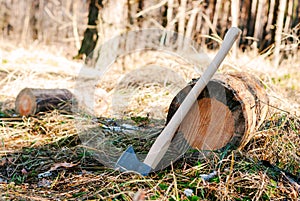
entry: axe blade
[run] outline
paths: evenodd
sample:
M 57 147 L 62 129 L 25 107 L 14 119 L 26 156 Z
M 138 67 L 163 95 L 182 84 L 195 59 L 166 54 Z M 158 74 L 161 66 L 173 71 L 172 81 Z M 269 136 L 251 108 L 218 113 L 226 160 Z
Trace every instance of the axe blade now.
M 129 171 L 133 171 L 138 173 L 144 176 L 146 176 L 151 172 L 152 168 L 146 164 L 142 162 L 138 159 L 134 150 L 132 146 L 129 146 L 123 153 L 118 160 L 115 166 L 115 168 L 120 170 L 122 172 Z

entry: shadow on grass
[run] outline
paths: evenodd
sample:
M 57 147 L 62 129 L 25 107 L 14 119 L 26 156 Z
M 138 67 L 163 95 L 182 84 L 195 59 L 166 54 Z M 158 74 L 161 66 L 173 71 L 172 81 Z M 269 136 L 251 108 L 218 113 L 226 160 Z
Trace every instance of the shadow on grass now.
M 20 184 L 24 182 L 28 183 L 37 182 L 39 179 L 37 175 L 48 171 L 52 168 L 57 164 L 64 163 L 68 164 L 72 164 L 70 168 L 66 168 L 67 172 L 80 174 L 83 170 L 87 171 L 92 170 L 102 170 L 104 167 L 98 161 L 93 158 L 93 154 L 78 145 L 80 145 L 80 140 L 78 135 L 73 135 L 64 138 L 56 142 L 36 147 L 25 147 L 20 151 L 13 153 L 8 154 L 0 158 L 0 179 L 10 182 L 14 182 Z M 54 179 L 59 171 L 65 168 L 58 168 L 51 172 L 51 178 Z
M 121 122 L 115 119 L 112 123 L 107 123 L 104 128 L 99 126 L 96 128 L 90 128 L 79 134 L 74 134 L 63 138 L 58 141 L 34 147 L 25 147 L 20 150 L 13 153 L 9 153 L 0 157 L 0 181 L 10 182 L 14 182 L 18 184 L 27 183 L 37 183 L 43 178 L 39 175 L 45 175 L 45 178 L 52 180 L 56 178 L 59 173 L 64 172 L 64 177 L 68 174 L 75 174 L 79 175 L 87 172 L 95 174 L 101 174 L 107 172 L 112 172 L 116 175 L 120 174 L 119 172 L 105 167 L 101 161 L 114 160 L 113 156 L 103 159 L 104 155 L 99 155 L 97 150 L 102 151 L 109 151 L 102 147 L 95 147 L 103 142 L 101 139 L 106 138 L 110 135 L 116 135 L 113 142 L 112 140 L 110 145 L 118 144 L 124 151 L 128 145 L 133 145 L 138 153 L 143 152 L 148 149 L 149 150 L 151 145 L 159 134 L 162 128 L 162 122 L 157 120 L 146 123 L 156 128 L 151 130 L 150 136 L 145 135 L 144 138 L 128 136 L 129 135 L 111 130 L 117 129 Z M 162 170 L 163 172 L 170 171 L 174 168 L 182 169 L 187 162 L 194 166 L 202 158 L 207 157 L 206 153 L 201 155 L 197 150 L 194 150 L 189 151 L 171 167 L 171 162 Z M 140 136 L 139 132 L 143 132 L 147 129 L 145 124 L 139 124 L 142 122 L 138 122 L 139 125 L 134 127 L 143 129 L 137 131 L 133 131 L 138 133 L 131 134 L 133 130 L 129 130 L 131 135 Z M 89 144 L 92 148 L 88 148 L 82 144 L 82 139 L 92 139 L 93 144 Z M 97 133 L 103 133 L 98 130 L 105 130 L 108 135 L 104 137 Z M 51 174 L 42 174 L 51 171 Z M 104 124 L 103 119 L 100 124 Z M 97 137 L 101 140 L 97 142 Z M 111 125 L 113 128 L 108 129 Z

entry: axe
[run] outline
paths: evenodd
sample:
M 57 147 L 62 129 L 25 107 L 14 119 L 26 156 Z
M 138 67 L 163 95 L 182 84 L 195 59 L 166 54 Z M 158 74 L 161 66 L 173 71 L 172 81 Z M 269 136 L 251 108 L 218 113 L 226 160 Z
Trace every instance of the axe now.
M 116 163 L 115 168 L 124 171 L 133 171 L 145 176 L 155 169 L 167 151 L 176 132 L 176 131 L 194 103 L 196 102 L 197 98 L 215 73 L 226 56 L 234 43 L 240 34 L 241 30 L 235 27 L 231 27 L 228 31 L 225 36 L 220 49 L 208 67 L 181 104 L 169 122 L 157 138 L 152 146 L 143 162 L 140 161 L 136 155 L 132 146 L 130 146 L 125 150 Z

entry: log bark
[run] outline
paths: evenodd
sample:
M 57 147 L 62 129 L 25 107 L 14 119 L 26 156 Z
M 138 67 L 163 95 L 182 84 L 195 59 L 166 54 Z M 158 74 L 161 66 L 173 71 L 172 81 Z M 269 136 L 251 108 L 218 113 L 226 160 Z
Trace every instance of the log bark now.
M 75 99 L 72 93 L 66 89 L 40 89 L 26 88 L 21 90 L 16 99 L 15 104 L 15 108 L 16 112 L 22 116 L 26 116 L 33 115 L 39 112 L 45 112 L 53 110 L 59 110 L 67 112 L 72 112 L 72 107 L 75 103 Z
M 202 150 L 218 150 L 230 144 L 234 146 L 243 146 L 263 122 L 267 114 L 269 100 L 262 84 L 258 79 L 251 75 L 243 73 L 216 75 L 208 84 L 199 96 L 196 102 L 183 121 L 178 130 L 176 135 L 182 135 L 192 148 Z M 193 81 L 186 87 L 180 91 L 171 103 L 167 118 L 168 123 L 188 93 L 197 81 Z

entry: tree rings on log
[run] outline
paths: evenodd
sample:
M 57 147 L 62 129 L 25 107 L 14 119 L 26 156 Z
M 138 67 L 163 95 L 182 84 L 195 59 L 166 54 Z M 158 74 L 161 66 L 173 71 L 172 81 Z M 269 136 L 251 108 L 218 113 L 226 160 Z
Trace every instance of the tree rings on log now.
M 198 97 L 196 102 L 186 116 L 178 129 L 177 134 L 182 134 L 191 147 L 201 150 L 218 150 L 229 144 L 236 146 L 240 146 L 248 140 L 250 136 L 261 124 L 267 115 L 269 99 L 263 86 L 259 79 L 251 75 L 244 73 L 236 73 L 232 74 L 221 74 L 215 75 Z M 188 86 L 181 90 L 172 101 L 170 105 L 167 117 L 167 124 L 196 82 L 197 79 L 189 83 Z
M 15 108 L 16 112 L 23 116 L 33 115 L 39 112 L 44 112 L 54 110 L 59 110 L 68 112 L 72 112 L 72 104 L 74 104 L 75 99 L 73 94 L 69 90 L 65 89 L 42 89 L 30 88 L 26 88 L 21 90 L 18 95 L 15 102 Z

